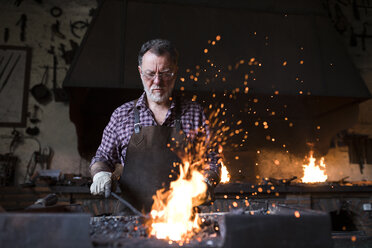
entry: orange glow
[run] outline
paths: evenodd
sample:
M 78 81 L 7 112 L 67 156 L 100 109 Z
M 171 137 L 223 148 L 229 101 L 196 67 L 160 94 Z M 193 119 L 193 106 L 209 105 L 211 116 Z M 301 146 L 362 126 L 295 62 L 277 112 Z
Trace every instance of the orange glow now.
M 155 196 L 153 196 L 154 202 L 151 212 L 152 221 L 150 231 L 150 235 L 155 236 L 159 239 L 167 239 L 175 241 L 182 241 L 191 236 L 192 234 L 200 229 L 198 222 L 199 216 L 193 213 L 193 199 L 206 194 L 207 187 L 202 174 L 191 166 L 189 162 L 185 162 L 184 166 L 180 165 L 180 174 L 179 178 L 170 184 L 170 190 L 165 192 L 165 190 L 161 189 L 157 191 Z
M 221 36 L 219 35 L 218 36 L 217 34 L 216 39 L 218 42 L 221 38 Z
M 320 160 L 319 166 L 315 164 L 316 160 L 313 156 L 313 152 L 311 151 L 310 153 L 309 164 L 307 164 L 303 165 L 304 176 L 301 178 L 302 182 L 307 183 L 324 182 L 326 181 L 328 177 L 325 171 L 326 167 L 323 156 Z
M 208 49 L 204 49 L 204 53 L 208 53 Z
M 224 183 L 228 183 L 230 180 L 230 175 L 226 167 L 223 163 L 222 161 L 221 163 L 221 181 L 219 182 Z
M 299 211 L 295 211 L 294 214 L 296 218 L 300 218 L 300 214 Z

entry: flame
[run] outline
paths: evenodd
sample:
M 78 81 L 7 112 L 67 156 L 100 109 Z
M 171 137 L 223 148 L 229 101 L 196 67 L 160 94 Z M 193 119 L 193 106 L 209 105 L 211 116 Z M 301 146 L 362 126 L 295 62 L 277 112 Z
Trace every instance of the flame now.
M 194 233 L 200 230 L 198 215 L 193 213 L 193 208 L 195 205 L 192 201 L 201 196 L 205 196 L 205 192 L 207 191 L 207 186 L 204 180 L 204 176 L 197 170 L 191 166 L 189 162 L 185 162 L 184 166 L 180 165 L 180 175 L 177 180 L 171 182 L 169 192 L 162 189 L 158 190 L 155 196 L 153 196 L 154 202 L 151 212 L 152 221 L 150 230 L 150 234 L 160 239 L 168 239 L 174 241 L 178 241 L 187 240 Z
M 221 164 L 221 178 L 220 183 L 228 183 L 230 180 L 230 175 L 226 167 L 223 163 L 222 161 Z
M 320 164 L 318 165 L 315 164 L 316 159 L 313 157 L 313 153 L 311 152 L 310 151 L 309 164 L 303 166 L 304 173 L 304 177 L 302 177 L 302 182 L 307 183 L 324 182 L 326 181 L 328 177 L 325 171 L 326 167 L 323 156 L 320 160 Z

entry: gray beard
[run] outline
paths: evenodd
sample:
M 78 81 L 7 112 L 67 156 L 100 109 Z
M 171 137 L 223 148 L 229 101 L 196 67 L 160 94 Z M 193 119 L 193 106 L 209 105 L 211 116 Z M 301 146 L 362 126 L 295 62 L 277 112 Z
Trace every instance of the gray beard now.
M 169 90 L 162 95 L 154 94 L 150 91 L 152 91 L 152 89 L 157 88 L 157 86 L 153 86 L 149 89 L 144 86 L 144 90 L 145 90 L 147 96 L 154 102 L 160 104 L 158 103 L 163 103 L 169 100 L 169 98 L 172 94 L 173 90 L 173 88 L 169 88 Z

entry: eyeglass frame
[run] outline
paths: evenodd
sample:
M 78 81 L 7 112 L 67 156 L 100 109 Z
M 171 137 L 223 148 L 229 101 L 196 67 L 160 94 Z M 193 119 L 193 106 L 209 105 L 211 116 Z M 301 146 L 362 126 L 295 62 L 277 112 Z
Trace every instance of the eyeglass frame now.
M 141 76 L 145 77 L 148 80 L 153 80 L 157 77 L 156 76 L 160 79 L 168 80 L 172 79 L 175 75 L 177 73 L 173 72 L 166 72 L 168 71 L 162 72 L 158 72 L 153 75 L 154 76 L 149 75 L 144 72 L 142 72 L 142 67 L 141 69 L 141 73 L 140 71 Z M 168 77 L 169 76 L 169 78 L 165 78 L 163 77 Z M 150 72 L 153 73 L 155 72 Z M 168 76 L 167 75 L 168 73 Z

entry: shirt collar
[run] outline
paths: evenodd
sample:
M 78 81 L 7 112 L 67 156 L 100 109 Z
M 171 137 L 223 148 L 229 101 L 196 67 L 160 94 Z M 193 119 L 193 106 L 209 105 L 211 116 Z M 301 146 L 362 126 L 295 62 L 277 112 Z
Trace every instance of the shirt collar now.
M 146 99 L 146 94 L 144 91 L 140 97 L 139 97 L 137 102 L 136 105 L 137 108 L 147 108 Z

